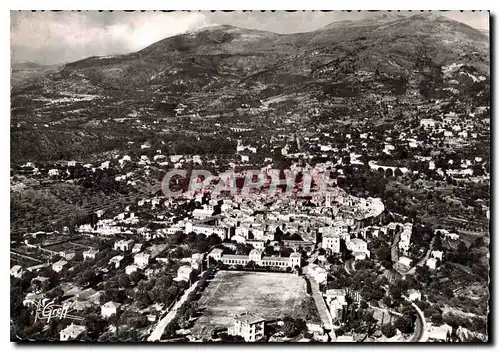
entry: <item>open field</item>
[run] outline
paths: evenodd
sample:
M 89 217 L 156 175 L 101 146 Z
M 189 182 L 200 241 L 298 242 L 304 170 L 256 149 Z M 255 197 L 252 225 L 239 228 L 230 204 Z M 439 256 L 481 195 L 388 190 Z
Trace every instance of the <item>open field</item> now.
M 301 318 L 310 323 L 321 323 L 313 298 L 307 295 L 305 279 L 296 275 L 284 273 L 242 272 L 222 271 L 217 273 L 206 289 L 198 302 L 199 308 L 204 313 L 197 320 L 192 330 L 194 335 L 205 335 L 211 333 L 206 329 L 211 326 L 210 330 L 230 327 L 233 322 L 233 316 L 246 311 L 261 316 L 267 320 L 274 320 L 288 315 L 297 318 Z

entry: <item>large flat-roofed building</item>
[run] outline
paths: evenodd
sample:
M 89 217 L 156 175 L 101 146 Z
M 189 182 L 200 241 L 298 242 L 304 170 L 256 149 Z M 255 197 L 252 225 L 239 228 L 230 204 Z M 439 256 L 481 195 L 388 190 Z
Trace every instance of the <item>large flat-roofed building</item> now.
M 233 327 L 228 328 L 228 334 L 235 336 L 241 336 L 247 342 L 254 342 L 259 340 L 263 338 L 264 336 L 265 320 L 261 317 L 246 312 L 234 317 L 234 323 Z
M 289 267 L 294 268 L 296 266 L 300 266 L 301 255 L 298 253 L 292 253 L 290 257 L 272 256 L 263 256 L 262 251 L 255 249 L 252 250 L 248 256 L 244 255 L 240 255 L 222 254 L 221 250 L 214 249 L 208 256 L 211 257 L 215 260 L 220 260 L 223 264 L 230 265 L 241 265 L 245 266 L 251 261 L 260 266 L 278 267 L 285 268 Z

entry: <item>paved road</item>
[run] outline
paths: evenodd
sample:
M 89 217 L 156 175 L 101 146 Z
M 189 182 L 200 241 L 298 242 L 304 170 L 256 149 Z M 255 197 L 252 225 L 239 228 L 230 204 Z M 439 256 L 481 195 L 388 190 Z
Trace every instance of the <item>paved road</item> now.
M 190 293 L 195 290 L 200 280 L 196 281 L 191 287 L 186 290 L 182 296 L 174 305 L 170 311 L 159 321 L 157 325 L 148 338 L 147 341 L 153 342 L 154 341 L 159 341 L 167 325 L 172 321 L 176 314 L 178 310 L 187 299 Z
M 428 339 L 428 334 L 426 320 L 424 314 L 420 308 L 413 302 L 411 302 L 412 306 L 414 307 L 417 312 L 418 317 L 415 328 L 415 331 L 409 341 L 412 342 L 426 342 Z
M 332 319 L 330 313 L 322 295 L 319 289 L 319 285 L 310 275 L 306 275 L 309 280 L 311 284 L 312 293 L 321 319 L 324 327 L 327 330 L 332 330 L 333 326 Z
M 347 260 L 344 264 L 344 267 L 348 275 L 350 275 L 356 270 L 354 266 L 354 261 L 353 259 L 349 259 L 351 260 Z

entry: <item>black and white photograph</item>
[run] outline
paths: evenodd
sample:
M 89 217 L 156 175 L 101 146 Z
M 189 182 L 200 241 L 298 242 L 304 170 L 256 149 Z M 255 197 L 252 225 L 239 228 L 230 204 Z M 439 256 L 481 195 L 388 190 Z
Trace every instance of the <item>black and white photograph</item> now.
M 44 11 L 10 10 L 10 208 L 10 341 L 20 343 L 240 343 L 244 344 L 307 343 L 491 343 L 490 169 L 491 161 L 490 11 L 478 11 L 317 11 Z

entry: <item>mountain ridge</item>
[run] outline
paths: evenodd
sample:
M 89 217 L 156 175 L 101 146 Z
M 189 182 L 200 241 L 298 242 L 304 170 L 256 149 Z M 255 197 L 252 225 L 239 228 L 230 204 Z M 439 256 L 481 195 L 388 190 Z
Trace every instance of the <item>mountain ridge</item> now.
M 64 65 L 12 89 L 12 124 L 26 127 L 33 123 L 60 127 L 66 124 L 102 125 L 104 116 L 125 117 L 143 110 L 153 117 L 172 118 L 177 114 L 173 110 L 182 105 L 201 115 L 230 114 L 243 103 L 252 106 L 259 106 L 261 100 L 281 94 L 306 96 L 315 104 L 321 104 L 340 97 L 351 99 L 361 94 L 368 95 L 394 94 L 405 96 L 416 94 L 426 86 L 425 95 L 442 96 L 444 87 L 451 100 L 454 90 L 472 99 L 471 92 L 481 91 L 489 81 L 489 38 L 471 27 L 444 17 L 418 14 L 410 17 L 380 16 L 373 19 L 355 21 L 304 33 L 280 34 L 225 25 L 208 27 L 194 32 L 181 34 L 163 39 L 139 51 L 127 54 L 88 58 Z M 463 68 L 453 78 L 461 86 L 451 87 L 443 85 L 443 69 L 457 63 Z M 18 132 L 13 139 L 22 148 L 21 138 L 26 132 Z M 41 137 L 31 133 L 29 138 L 39 139 L 48 132 L 42 131 Z M 90 95 L 94 101 L 84 102 Z M 78 132 L 63 130 L 71 135 Z

